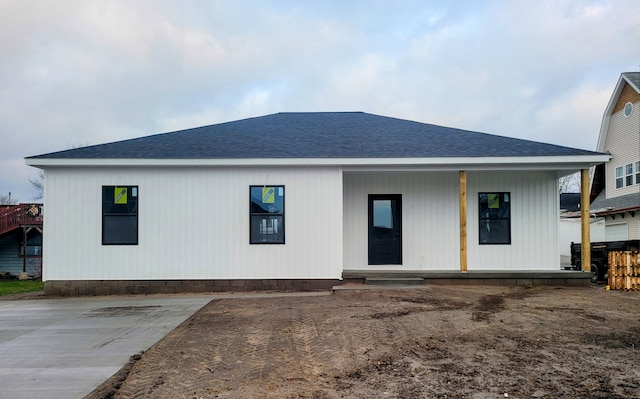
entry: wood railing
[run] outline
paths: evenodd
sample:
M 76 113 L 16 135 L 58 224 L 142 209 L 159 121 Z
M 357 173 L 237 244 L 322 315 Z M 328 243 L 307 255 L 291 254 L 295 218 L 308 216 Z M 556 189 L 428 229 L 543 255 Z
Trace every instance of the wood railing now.
M 43 204 L 20 204 L 18 205 L 0 205 L 0 235 L 18 228 L 22 225 L 43 225 Z

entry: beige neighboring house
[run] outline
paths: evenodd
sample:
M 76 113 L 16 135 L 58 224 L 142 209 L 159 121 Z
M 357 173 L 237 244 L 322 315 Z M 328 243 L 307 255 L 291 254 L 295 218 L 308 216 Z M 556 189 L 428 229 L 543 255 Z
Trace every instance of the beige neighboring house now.
M 627 72 L 621 74 L 604 114 L 598 143 L 597 152 L 609 152 L 613 158 L 607 163 L 596 166 L 591 187 L 591 213 L 605 218 L 605 241 L 614 241 L 640 239 L 640 72 Z

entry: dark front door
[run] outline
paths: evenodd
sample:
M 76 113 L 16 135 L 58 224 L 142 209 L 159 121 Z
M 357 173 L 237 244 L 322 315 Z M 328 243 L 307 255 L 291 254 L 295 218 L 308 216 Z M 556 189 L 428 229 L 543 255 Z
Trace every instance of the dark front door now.
M 375 195 L 370 193 L 368 201 L 368 265 L 396 264 L 402 264 L 402 210 L 401 195 L 397 194 Z

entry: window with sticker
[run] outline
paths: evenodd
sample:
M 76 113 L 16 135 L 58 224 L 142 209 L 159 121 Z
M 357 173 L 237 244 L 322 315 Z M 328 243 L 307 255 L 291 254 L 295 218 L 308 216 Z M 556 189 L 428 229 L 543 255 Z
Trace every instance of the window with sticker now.
M 479 245 L 488 245 L 511 244 L 510 225 L 510 214 L 511 194 L 507 192 L 498 192 L 494 193 L 479 193 Z
M 102 245 L 138 245 L 138 186 L 102 186 Z
M 250 244 L 285 244 L 285 203 L 284 186 L 250 186 Z

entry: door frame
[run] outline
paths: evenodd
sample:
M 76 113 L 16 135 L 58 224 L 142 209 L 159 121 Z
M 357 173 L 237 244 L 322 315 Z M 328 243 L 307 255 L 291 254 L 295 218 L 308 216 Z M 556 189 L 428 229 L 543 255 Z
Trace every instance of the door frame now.
M 367 245 L 368 249 L 368 265 L 382 265 L 386 264 L 395 265 L 402 265 L 403 259 L 402 230 L 402 194 L 368 194 L 367 208 L 368 216 L 368 241 Z M 396 243 L 398 252 L 396 261 L 392 262 L 384 262 L 374 259 L 375 255 L 373 250 L 374 246 L 373 227 L 373 219 L 374 215 L 373 208 L 373 202 L 376 200 L 391 200 L 396 206 L 392 206 L 393 228 L 394 232 L 391 234 L 397 234 L 394 240 Z

